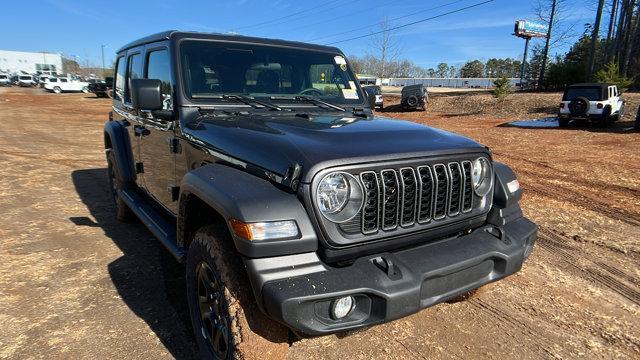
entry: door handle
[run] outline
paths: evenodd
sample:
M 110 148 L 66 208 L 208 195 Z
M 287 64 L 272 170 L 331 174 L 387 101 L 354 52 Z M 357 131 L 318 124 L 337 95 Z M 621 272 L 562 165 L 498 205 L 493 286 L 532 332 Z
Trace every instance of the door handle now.
M 144 127 L 139 125 L 135 125 L 134 128 L 134 130 L 135 136 L 140 137 L 146 136 L 150 134 L 150 131 Z

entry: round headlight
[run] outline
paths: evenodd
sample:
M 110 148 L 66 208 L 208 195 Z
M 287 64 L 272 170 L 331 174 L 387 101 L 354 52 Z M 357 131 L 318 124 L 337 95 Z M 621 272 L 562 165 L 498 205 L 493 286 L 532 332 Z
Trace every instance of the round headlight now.
M 352 219 L 360 210 L 363 204 L 363 190 L 356 178 L 352 175 L 344 172 L 335 172 L 325 175 L 320 182 L 316 191 L 316 197 L 317 205 L 322 215 L 329 220 L 335 223 L 341 223 Z
M 478 196 L 483 197 L 488 194 L 491 188 L 493 179 L 492 175 L 491 166 L 488 160 L 484 157 L 480 157 L 473 162 L 472 169 L 472 174 L 471 174 L 474 190 Z

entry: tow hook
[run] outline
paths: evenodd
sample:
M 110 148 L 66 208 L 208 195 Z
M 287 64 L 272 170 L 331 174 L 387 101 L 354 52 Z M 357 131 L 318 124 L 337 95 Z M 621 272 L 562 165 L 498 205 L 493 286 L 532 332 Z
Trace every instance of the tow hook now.
M 511 241 L 507 236 L 506 237 L 502 228 L 493 226 L 490 226 L 486 228 L 485 227 L 484 231 L 499 239 L 501 241 L 507 245 L 511 245 Z
M 389 259 L 382 256 L 371 259 L 373 264 L 387 274 L 388 277 L 392 280 L 397 280 L 403 277 L 400 268 L 396 265 Z

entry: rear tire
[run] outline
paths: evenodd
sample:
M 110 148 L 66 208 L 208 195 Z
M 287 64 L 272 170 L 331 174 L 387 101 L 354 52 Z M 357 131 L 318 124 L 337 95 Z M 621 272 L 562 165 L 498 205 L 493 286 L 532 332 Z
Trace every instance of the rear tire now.
M 564 118 L 560 118 L 558 119 L 559 127 L 562 128 L 568 127 L 569 123 L 569 119 Z
M 84 86 L 86 87 L 84 87 L 80 90 L 84 93 L 88 93 L 89 91 L 88 87 Z
M 196 232 L 189 247 L 186 266 L 187 295 L 194 334 L 202 357 L 208 359 L 285 359 L 288 351 L 288 329 L 264 315 L 259 309 L 254 296 L 241 259 L 233 246 L 233 241 L 224 225 L 210 225 L 201 228 Z
M 109 182 L 109 186 L 116 211 L 116 218 L 120 221 L 125 222 L 129 222 L 135 218 L 135 217 L 132 211 L 126 204 L 122 198 L 118 195 L 117 190 L 125 188 L 126 182 L 122 180 L 122 179 L 118 171 L 115 155 L 112 149 L 107 149 L 107 161 L 108 169 L 107 167 Z
M 62 91 L 60 87 L 57 86 L 53 88 L 53 92 L 57 94 L 60 94 Z

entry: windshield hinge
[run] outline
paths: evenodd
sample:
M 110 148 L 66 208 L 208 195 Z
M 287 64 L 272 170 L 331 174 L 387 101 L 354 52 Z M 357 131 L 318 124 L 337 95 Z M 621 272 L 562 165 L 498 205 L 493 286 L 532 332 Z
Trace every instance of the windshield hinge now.
M 299 179 L 302 172 L 302 167 L 299 163 L 295 163 L 288 168 L 282 181 L 282 184 L 290 188 L 296 192 L 299 184 Z

